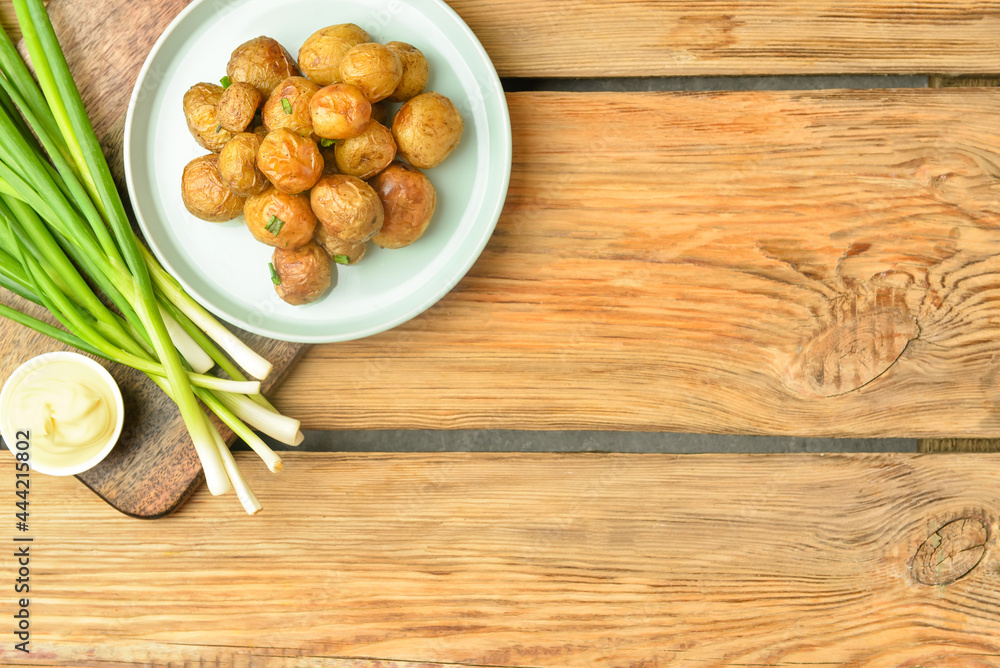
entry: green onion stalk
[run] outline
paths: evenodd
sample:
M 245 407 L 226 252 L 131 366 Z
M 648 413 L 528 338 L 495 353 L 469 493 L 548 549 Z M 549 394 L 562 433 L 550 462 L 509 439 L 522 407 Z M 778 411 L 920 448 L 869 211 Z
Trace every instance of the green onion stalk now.
M 104 156 L 48 16 L 41 0 L 12 0 L 34 71 L 34 77 L 5 32 L 0 27 L 0 286 L 48 310 L 61 329 L 19 309 L 0 304 L 0 315 L 87 353 L 137 369 L 148 376 L 176 403 L 201 461 L 210 493 L 218 496 L 234 488 L 245 510 L 254 515 L 261 507 L 203 406 L 248 443 L 273 473 L 281 470 L 281 460 L 251 428 L 296 446 L 302 439 L 298 421 L 279 414 L 260 393 L 260 382 L 270 371 L 271 365 L 218 322 L 162 268 L 133 232 Z M 228 378 L 208 374 L 216 364 Z

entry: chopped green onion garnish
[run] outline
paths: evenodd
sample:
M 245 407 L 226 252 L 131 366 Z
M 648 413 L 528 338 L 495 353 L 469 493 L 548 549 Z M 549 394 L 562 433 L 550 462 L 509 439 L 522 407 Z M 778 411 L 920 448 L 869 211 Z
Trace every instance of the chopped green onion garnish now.
M 322 147 L 330 147 L 336 144 L 337 140 L 333 139 L 328 139 L 324 138 L 323 140 L 322 138 L 320 143 Z
M 350 264 L 350 260 L 349 256 L 345 255 L 338 255 L 333 255 L 333 260 L 339 264 L 346 265 Z
M 291 115 L 292 113 L 292 106 L 290 102 L 286 98 L 282 98 L 281 102 L 283 110 L 286 114 Z
M 273 235 L 276 236 L 281 230 L 285 222 L 276 216 L 272 215 L 265 229 Z
M 220 124 L 217 126 L 216 133 L 220 133 L 222 130 L 223 129 L 221 124 Z
M 226 89 L 230 86 L 232 82 L 228 76 L 224 76 L 220 81 L 223 88 Z
M 269 268 L 272 282 L 275 285 L 281 285 L 281 280 L 276 270 L 273 265 L 273 263 L 268 263 Z

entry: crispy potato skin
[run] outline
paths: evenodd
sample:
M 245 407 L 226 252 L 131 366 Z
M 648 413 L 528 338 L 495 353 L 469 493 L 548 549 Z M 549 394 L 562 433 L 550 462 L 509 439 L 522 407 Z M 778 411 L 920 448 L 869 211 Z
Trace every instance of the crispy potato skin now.
M 340 172 L 363 179 L 368 179 L 380 172 L 392 161 L 396 154 L 397 146 L 390 130 L 376 121 L 370 119 L 364 131 L 356 136 L 338 141 L 335 146 L 334 153 L 337 167 Z
M 272 257 L 272 263 L 280 280 L 274 287 L 279 297 L 289 304 L 298 305 L 310 303 L 321 297 L 330 288 L 332 273 L 331 259 L 317 243 L 311 241 L 295 249 L 275 248 Z
M 264 244 L 278 248 L 296 248 L 309 242 L 312 238 L 317 220 L 310 207 L 309 198 L 304 195 L 291 195 L 270 187 L 265 193 L 247 198 L 243 211 L 247 226 L 254 238 Z M 276 236 L 266 229 L 273 215 L 284 223 Z
M 321 138 L 340 140 L 355 136 L 364 131 L 371 116 L 372 106 L 358 87 L 348 84 L 332 84 L 321 89 L 310 99 L 309 108 L 313 131 Z
M 245 197 L 262 193 L 270 186 L 267 178 L 257 167 L 257 153 L 262 142 L 262 138 L 254 133 L 243 132 L 236 135 L 228 142 L 219 155 L 219 172 L 222 182 L 235 194 Z
M 220 127 L 217 110 L 217 106 L 224 92 L 221 86 L 209 83 L 198 83 L 191 87 L 185 94 L 183 98 L 183 108 L 188 127 L 192 135 L 202 147 L 217 154 L 232 137 L 232 133 Z
M 404 102 L 423 92 L 427 84 L 429 76 L 429 64 L 423 53 L 408 43 L 393 41 L 385 44 L 386 47 L 396 53 L 402 63 L 403 73 L 400 82 L 387 99 L 394 102 Z
M 295 62 L 284 48 L 274 39 L 265 36 L 261 36 L 243 43 L 233 51 L 227 66 L 227 74 L 232 82 L 241 82 L 250 84 L 257 88 L 264 99 L 268 98 L 279 83 L 288 77 L 298 75 L 299 72 Z
M 341 81 L 358 87 L 369 101 L 374 103 L 387 98 L 398 86 L 403 74 L 402 62 L 396 53 L 382 44 L 368 42 L 354 47 L 344 56 L 340 66 Z
M 309 37 L 301 47 L 298 56 L 298 65 L 304 75 L 321 87 L 342 81 L 340 74 L 340 65 L 347 52 L 356 45 L 371 41 L 369 35 L 357 25 L 349 23 L 330 26 L 319 30 Z
M 340 264 L 355 264 L 363 258 L 367 250 L 367 242 L 356 242 L 344 240 L 328 232 L 324 224 L 317 224 L 314 234 L 314 241 L 321 246 L 331 259 Z M 337 262 L 337 258 L 346 258 L 347 262 Z
M 292 194 L 305 192 L 317 182 L 323 173 L 324 164 L 322 156 L 316 143 L 311 139 L 303 137 L 285 128 L 280 128 L 268 134 L 261 144 L 257 156 L 257 166 L 278 190 Z
M 419 95 L 404 103 L 397 113 L 393 121 L 392 130 L 400 155 L 416 167 L 423 169 L 433 168 L 441 163 L 458 146 L 463 130 L 463 120 L 455 106 L 447 97 L 435 92 L 427 92 Z
M 217 113 L 219 122 L 225 130 L 235 134 L 247 130 L 253 121 L 257 110 L 263 101 L 261 94 L 256 88 L 249 84 L 236 81 L 224 90 L 217 105 Z
M 262 113 L 263 123 L 270 132 L 283 128 L 290 130 L 304 137 L 311 137 L 313 133 L 313 125 L 310 113 L 310 101 L 319 89 L 317 85 L 303 77 L 295 76 L 283 80 L 275 89 L 264 105 Z M 283 100 L 288 103 L 291 113 L 285 111 Z
M 302 44 L 295 60 L 276 39 L 260 35 L 234 48 L 226 67 L 226 88 L 210 83 L 195 84 L 184 94 L 183 107 L 189 130 L 199 144 L 213 153 L 192 160 L 183 170 L 181 195 L 188 212 L 206 221 L 221 222 L 243 216 L 254 239 L 273 248 L 272 260 L 276 294 L 289 305 L 309 304 L 321 298 L 336 281 L 337 264 L 355 264 L 365 257 L 369 240 L 388 250 L 409 246 L 425 234 L 436 210 L 436 189 L 421 170 L 437 166 L 455 150 L 465 129 L 461 113 L 447 97 L 426 89 L 431 75 L 428 60 L 418 48 L 405 42 L 378 43 L 360 26 L 347 22 L 319 29 Z
M 384 213 L 382 204 L 373 188 L 358 178 L 347 175 L 339 174 L 323 177 L 310 192 L 310 203 L 314 213 L 328 233 L 344 240 L 359 243 L 367 242 L 381 227 L 383 223 Z
M 196 158 L 187 164 L 183 171 L 181 188 L 182 200 L 188 211 L 198 218 L 210 222 L 224 222 L 238 217 L 242 213 L 245 198 L 230 191 L 224 184 L 219 175 L 219 156 L 213 153 Z
M 436 204 L 436 192 L 430 181 L 419 169 L 401 162 L 395 162 L 373 179 L 371 185 L 378 195 L 384 207 L 385 215 L 382 227 L 372 240 L 382 248 L 400 248 L 410 245 L 423 235 L 432 219 Z

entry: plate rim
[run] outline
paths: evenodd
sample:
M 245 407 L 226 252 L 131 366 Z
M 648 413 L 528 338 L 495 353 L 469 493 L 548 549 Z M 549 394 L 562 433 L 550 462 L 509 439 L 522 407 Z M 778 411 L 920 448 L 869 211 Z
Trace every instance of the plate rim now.
M 137 106 L 148 74 L 164 45 L 186 18 L 204 4 L 215 0 L 194 0 L 181 11 L 160 34 L 140 68 L 129 99 L 124 126 L 123 150 L 126 185 L 135 218 L 147 246 L 161 265 L 197 303 L 222 320 L 247 332 L 280 341 L 308 344 L 341 342 L 361 339 L 387 331 L 407 322 L 430 308 L 447 295 L 464 278 L 481 255 L 494 232 L 505 204 L 511 178 L 513 154 L 511 120 L 504 89 L 492 60 L 476 35 L 455 10 L 442 0 L 418 0 L 432 5 L 449 16 L 472 43 L 484 65 L 491 85 L 497 93 L 496 109 L 500 112 L 498 127 L 489 124 L 487 136 L 491 138 L 498 132 L 503 168 L 495 200 L 484 202 L 484 206 L 474 213 L 478 217 L 489 215 L 490 223 L 483 226 L 480 238 L 470 237 L 475 240 L 475 252 L 469 253 L 464 262 L 457 264 L 440 286 L 429 295 L 395 317 L 363 329 L 352 330 L 346 333 L 302 335 L 267 328 L 267 319 L 256 325 L 221 309 L 192 287 L 171 264 L 157 245 L 151 241 L 150 229 L 138 205 L 133 165 L 133 133 Z M 234 0 L 237 5 L 252 0 Z

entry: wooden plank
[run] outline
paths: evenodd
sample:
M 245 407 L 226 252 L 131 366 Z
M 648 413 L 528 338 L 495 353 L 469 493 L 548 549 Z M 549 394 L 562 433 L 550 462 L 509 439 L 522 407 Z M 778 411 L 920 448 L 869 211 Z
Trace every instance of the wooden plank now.
M 186 3 L 182 0 L 123 3 L 113 0 L 56 0 L 49 5 L 49 11 L 96 130 L 124 194 L 122 146 L 124 114 L 139 68 L 161 31 Z M 157 517 L 176 509 L 201 481 L 201 466 L 175 405 L 146 376 L 112 364 L 110 370 L 124 390 L 127 418 L 121 441 L 108 458 L 97 467 L 78 476 L 92 490 L 122 512 L 140 517 Z M 0 378 L 6 378 L 15 367 L 36 354 L 66 348 L 7 320 L 0 321 Z M 303 346 L 241 334 L 245 340 L 274 364 L 274 371 L 264 384 L 265 392 L 278 383 L 300 354 Z M 0 301 L 25 307 L 22 300 L 3 290 Z M 223 428 L 223 432 L 230 442 L 235 437 Z M 32 308 L 33 313 L 42 314 L 41 308 Z
M 20 39 L 21 34 L 17 24 L 16 17 L 11 0 L 0 0 L 0 25 L 10 38 L 16 44 Z
M 677 94 L 509 94 L 514 134 L 514 174 L 498 230 L 468 277 L 440 303 L 404 327 L 363 341 L 315 347 L 275 397 L 280 407 L 303 417 L 306 428 L 445 428 L 626 429 L 843 436 L 988 436 L 1000 433 L 1000 411 L 994 397 L 1000 341 L 988 333 L 1000 311 L 1000 242 L 997 174 L 1000 170 L 1000 131 L 995 121 L 1000 90 L 944 89 L 907 91 Z M 336 378 L 341 391 L 329 392 L 329 378 Z
M 774 75 L 872 73 L 879 74 L 1000 73 L 1000 5 L 980 0 L 873 0 L 869 2 L 845 2 L 841 0 L 765 0 L 751 3 L 711 0 L 677 2 L 601 0 L 494 0 L 449 0 L 451 4 L 479 36 L 502 76 L 582 77 L 698 75 Z
M 152 525 L 122 517 L 67 480 L 32 477 L 31 655 L 14 652 L 11 641 L 0 644 L 0 662 L 19 665 L 272 667 L 461 665 L 490 666 L 783 666 L 802 665 L 990 667 L 1000 664 L 1000 582 L 997 578 L 1000 455 L 831 455 L 699 456 L 584 454 L 290 454 L 278 479 L 246 454 L 240 459 L 266 510 L 249 519 L 236 504 L 200 490 L 180 511 Z M 14 572 L 10 554 L 4 557 L 6 572 Z
M 450 0 L 449 4 L 463 17 L 487 48 L 501 76 L 521 77 L 846 74 L 850 73 L 905 74 L 951 73 L 994 74 L 1000 72 L 1000 6 L 981 0 L 874 0 L 862 3 L 833 0 L 772 0 L 750 3 L 697 0 L 681 3 L 640 0 L 624 3 L 619 0 L 555 0 L 540 3 L 534 0 Z M 7 17 L 11 0 L 0 0 L 0 16 Z M 161 0 L 127 3 L 118 1 L 116 5 L 158 5 Z
M 978 439 L 944 438 L 942 439 L 919 439 L 918 444 L 918 452 L 1000 452 L 1000 439 Z M 929 81 L 929 86 L 933 88 L 960 87 L 977 87 L 982 86 L 993 87 L 1000 86 L 1000 79 L 986 79 L 974 77 L 950 77 L 932 76 Z
M 0 24 L 11 40 L 17 44 L 21 38 L 21 33 L 17 22 L 12 0 L 0 0 Z M 50 0 L 43 0 L 43 4 L 48 5 Z

